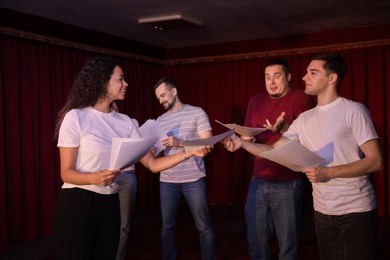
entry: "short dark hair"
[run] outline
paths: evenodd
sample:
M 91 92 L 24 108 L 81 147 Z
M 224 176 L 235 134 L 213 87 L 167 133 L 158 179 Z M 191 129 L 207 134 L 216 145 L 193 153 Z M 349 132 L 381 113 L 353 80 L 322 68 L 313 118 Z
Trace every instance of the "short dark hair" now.
M 177 88 L 177 82 L 173 79 L 169 77 L 164 77 L 162 78 L 155 83 L 153 89 L 156 90 L 156 88 L 160 85 L 164 83 L 171 89 L 173 88 Z
M 283 70 L 285 73 L 286 78 L 291 72 L 291 70 L 288 63 L 288 59 L 286 58 L 276 58 L 269 60 L 265 67 L 273 66 L 274 65 L 281 65 L 283 68 Z
M 347 66 L 340 54 L 331 52 L 327 53 L 322 53 L 313 55 L 308 59 L 311 61 L 316 60 L 320 60 L 325 61 L 324 68 L 328 73 L 336 73 L 338 77 L 336 84 L 339 87 L 341 84 L 341 82 L 345 76 L 347 71 Z

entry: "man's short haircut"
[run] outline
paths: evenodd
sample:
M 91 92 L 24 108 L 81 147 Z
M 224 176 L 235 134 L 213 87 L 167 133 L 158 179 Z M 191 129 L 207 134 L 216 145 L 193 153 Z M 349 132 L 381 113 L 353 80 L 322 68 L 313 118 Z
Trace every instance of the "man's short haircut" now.
M 283 68 L 283 70 L 285 73 L 286 78 L 291 72 L 291 70 L 288 63 L 288 59 L 286 58 L 277 58 L 269 60 L 265 67 L 267 67 L 275 65 L 281 65 Z
M 173 79 L 168 77 L 164 77 L 162 78 L 156 82 L 153 88 L 155 91 L 157 87 L 162 84 L 165 83 L 167 87 L 171 88 L 169 89 L 176 88 L 177 88 L 177 82 Z
M 347 70 L 347 66 L 340 54 L 331 52 L 329 53 L 324 53 L 312 55 L 309 59 L 311 61 L 316 60 L 320 60 L 325 61 L 324 68 L 328 73 L 336 73 L 338 77 L 336 84 L 339 86 L 341 85 L 341 82 L 346 74 Z

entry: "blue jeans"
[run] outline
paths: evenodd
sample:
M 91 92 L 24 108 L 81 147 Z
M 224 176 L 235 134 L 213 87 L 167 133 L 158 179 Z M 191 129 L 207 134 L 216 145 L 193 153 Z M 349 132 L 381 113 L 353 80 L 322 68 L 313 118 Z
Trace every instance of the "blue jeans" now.
M 200 243 L 202 254 L 202 259 L 216 259 L 215 244 L 215 233 L 211 224 L 208 206 L 206 185 L 205 178 L 202 178 L 196 181 L 185 183 L 174 183 L 160 182 L 161 211 L 162 215 L 162 226 L 161 235 L 163 259 L 176 259 L 177 254 L 176 231 L 176 223 L 181 193 L 183 194 L 189 206 L 200 236 Z
M 249 253 L 252 259 L 270 259 L 270 254 L 268 244 L 269 239 L 275 227 L 275 230 L 279 245 L 279 259 L 298 259 L 298 236 L 300 225 L 301 214 L 303 201 L 303 183 L 302 179 L 290 181 L 266 181 L 252 177 L 249 187 L 248 195 L 245 207 L 245 213 L 247 228 L 247 236 L 249 248 Z
M 326 260 L 341 259 L 350 260 L 357 260 L 376 259 L 376 224 L 377 216 L 376 209 L 368 212 L 352 213 L 337 216 L 331 215 L 325 215 L 316 211 L 314 213 L 317 239 L 320 253 L 321 259 Z
M 136 174 L 134 170 L 124 171 L 117 174 L 115 181 L 119 186 L 119 191 L 118 191 L 120 206 L 121 225 L 120 228 L 120 236 L 117 255 L 115 260 L 121 260 L 125 259 L 126 252 L 128 247 L 128 238 L 130 229 L 132 222 L 132 218 L 134 214 L 136 202 L 137 190 L 137 179 Z

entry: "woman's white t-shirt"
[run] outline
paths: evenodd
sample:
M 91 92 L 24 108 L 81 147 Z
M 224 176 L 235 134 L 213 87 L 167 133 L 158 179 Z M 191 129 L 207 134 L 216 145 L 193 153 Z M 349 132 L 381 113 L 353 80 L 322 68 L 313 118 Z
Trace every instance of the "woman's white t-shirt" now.
M 76 166 L 76 170 L 83 172 L 95 172 L 109 168 L 111 147 L 112 138 L 119 137 L 125 138 L 140 137 L 137 127 L 132 119 L 126 115 L 113 111 L 110 113 L 104 113 L 96 110 L 90 107 L 79 109 L 72 109 L 66 114 L 60 128 L 58 142 L 58 147 L 78 147 Z M 108 194 L 117 193 L 117 187 L 106 187 L 98 185 L 77 185 L 69 183 L 64 183 L 62 188 L 72 188 L 76 187 L 88 190 L 102 194 Z M 124 170 L 128 170 L 135 169 L 133 165 Z

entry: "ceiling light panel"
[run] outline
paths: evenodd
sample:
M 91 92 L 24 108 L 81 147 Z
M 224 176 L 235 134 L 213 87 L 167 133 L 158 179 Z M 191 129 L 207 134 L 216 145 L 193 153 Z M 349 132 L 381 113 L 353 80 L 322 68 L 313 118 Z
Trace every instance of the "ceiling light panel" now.
M 146 25 L 160 31 L 171 31 L 188 29 L 200 27 L 204 24 L 203 23 L 192 18 L 187 17 L 180 14 L 174 14 L 172 15 L 168 15 L 151 17 L 147 17 L 138 19 L 138 23 L 141 24 Z

